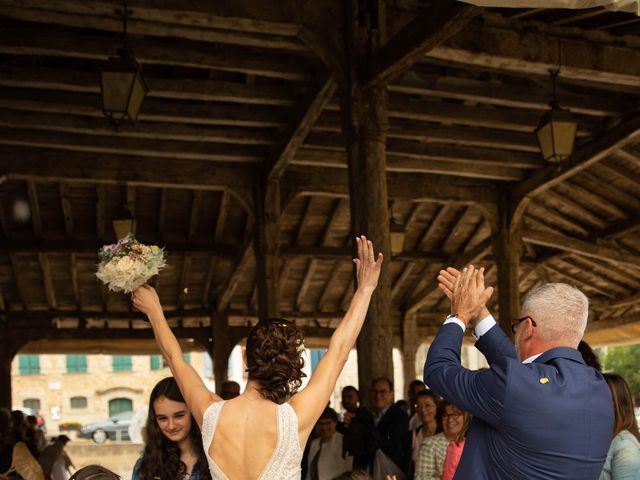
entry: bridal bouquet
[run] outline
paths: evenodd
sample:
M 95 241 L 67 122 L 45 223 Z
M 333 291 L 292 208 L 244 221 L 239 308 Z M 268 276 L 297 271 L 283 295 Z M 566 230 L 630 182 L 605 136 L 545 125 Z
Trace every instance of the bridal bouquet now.
M 100 261 L 96 275 L 112 291 L 130 293 L 143 285 L 166 265 L 163 249 L 156 246 L 148 246 L 138 242 L 132 234 L 129 234 L 114 244 L 103 246 L 98 253 Z

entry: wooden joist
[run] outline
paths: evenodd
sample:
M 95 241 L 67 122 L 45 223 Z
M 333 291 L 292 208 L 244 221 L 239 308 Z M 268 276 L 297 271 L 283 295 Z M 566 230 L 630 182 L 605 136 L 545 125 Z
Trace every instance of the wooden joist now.
M 640 268 L 640 255 L 622 251 L 613 244 L 608 245 L 603 242 L 595 243 L 550 232 L 542 232 L 529 229 L 522 230 L 522 237 L 523 241 L 564 251 L 577 255 L 589 257 L 625 266 L 632 266 L 636 268 Z
M 419 13 L 414 19 L 377 51 L 371 59 L 370 70 L 363 82 L 366 87 L 377 87 L 385 84 L 422 59 L 427 52 L 456 34 L 472 19 L 481 12 L 481 8 L 461 4 L 452 0 L 445 0 L 429 6 Z
M 632 46 L 600 43 L 576 36 L 568 37 L 559 37 L 542 31 L 526 30 L 521 31 L 500 26 L 494 26 L 486 22 L 470 22 L 464 29 L 444 43 L 430 50 L 427 54 L 427 58 L 484 69 L 490 68 L 525 75 L 537 75 L 547 77 L 549 69 L 556 69 L 560 63 L 559 52 L 562 58 L 561 78 L 614 84 L 637 88 L 640 74 L 640 51 Z M 490 19 L 485 13 L 485 18 Z
M 337 86 L 335 79 L 333 77 L 329 77 L 321 83 L 320 88 L 312 94 L 310 98 L 303 104 L 298 115 L 294 117 L 294 121 L 286 134 L 284 139 L 276 151 L 275 155 L 267 162 L 266 171 L 266 176 L 267 180 L 272 181 L 277 180 L 290 162 L 294 159 L 299 149 L 303 144 L 313 125 L 322 112 L 328 101 L 332 98 Z

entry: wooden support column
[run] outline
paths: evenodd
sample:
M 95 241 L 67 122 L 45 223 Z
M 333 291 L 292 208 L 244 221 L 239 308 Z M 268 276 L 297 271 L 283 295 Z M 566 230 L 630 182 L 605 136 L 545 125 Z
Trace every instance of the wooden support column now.
M 342 86 L 341 93 L 342 124 L 348 159 L 348 167 L 352 236 L 364 234 L 374 242 L 376 252 L 383 251 L 385 260 L 377 289 L 372 299 L 364 325 L 357 342 L 358 358 L 359 388 L 364 391 L 368 390 L 372 380 L 383 375 L 393 380 L 392 346 L 392 327 L 390 317 L 390 303 L 391 299 L 388 272 L 391 259 L 390 250 L 388 206 L 386 175 L 386 134 L 388 130 L 388 117 L 387 110 L 388 98 L 385 86 L 364 89 L 361 76 L 372 53 L 379 47 L 381 33 L 385 30 L 383 9 L 375 2 L 352 2 L 350 10 L 349 27 L 351 36 L 349 43 L 349 83 Z M 363 399 L 366 404 L 368 399 L 366 394 Z M 351 241 L 355 249 L 355 240 Z
M 212 312 L 211 323 L 212 333 L 211 331 L 210 353 L 213 363 L 213 367 L 215 382 L 215 391 L 219 394 L 222 389 L 222 385 L 228 378 L 229 357 L 234 345 L 232 345 L 228 320 L 228 316 L 217 312 Z
M 511 336 L 510 322 L 518 316 L 520 311 L 519 296 L 519 280 L 518 273 L 522 242 L 520 227 L 513 218 L 513 213 L 507 191 L 502 191 L 499 196 L 498 203 L 498 226 L 493 247 L 498 270 L 498 292 L 499 314 L 499 324 L 507 334 Z
M 411 382 L 416 379 L 416 370 L 415 366 L 417 350 L 419 345 L 418 328 L 418 312 L 415 311 L 405 313 L 403 324 L 402 339 L 402 352 L 403 362 L 404 384 L 405 391 L 407 390 Z
M 11 363 L 13 356 L 13 352 L 11 346 L 11 334 L 10 325 L 5 313 L 1 311 L 2 315 L 0 318 L 0 400 L 0 408 L 12 409 L 11 374 Z
M 254 190 L 255 202 L 255 216 L 254 240 L 253 244 L 256 264 L 256 277 L 258 300 L 258 313 L 260 319 L 279 316 L 279 294 L 278 290 L 279 262 L 278 248 L 280 199 L 279 194 L 279 187 L 277 181 L 269 182 L 265 185 L 262 181 L 258 181 Z

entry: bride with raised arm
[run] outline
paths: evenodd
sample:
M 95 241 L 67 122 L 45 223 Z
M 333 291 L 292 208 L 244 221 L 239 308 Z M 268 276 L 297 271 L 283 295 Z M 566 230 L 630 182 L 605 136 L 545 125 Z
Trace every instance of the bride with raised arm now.
M 258 322 L 248 335 L 245 358 L 248 375 L 248 381 L 245 390 L 239 397 L 226 401 L 208 390 L 194 369 L 185 361 L 180 347 L 165 318 L 156 292 L 152 287 L 145 285 L 133 293 L 134 306 L 149 317 L 159 347 L 169 365 L 190 410 L 202 430 L 203 443 L 213 480 L 287 480 L 300 479 L 300 467 L 304 446 L 312 429 L 329 400 L 338 378 L 361 329 L 380 274 L 383 258 L 381 253 L 375 256 L 372 242 L 362 236 L 356 238 L 358 258 L 354 259 L 357 275 L 357 288 L 347 312 L 332 336 L 327 350 L 305 388 L 298 392 L 301 383 L 303 362 L 302 355 L 304 348 L 302 334 L 291 321 L 280 319 L 269 319 Z

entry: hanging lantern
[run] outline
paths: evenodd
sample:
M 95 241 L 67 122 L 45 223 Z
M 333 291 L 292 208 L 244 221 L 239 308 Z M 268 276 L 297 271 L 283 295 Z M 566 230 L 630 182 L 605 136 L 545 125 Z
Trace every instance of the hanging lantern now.
M 567 159 L 573 152 L 574 143 L 577 127 L 577 125 L 569 111 L 560 107 L 556 98 L 555 80 L 559 71 L 552 71 L 551 74 L 553 86 L 553 98 L 550 104 L 550 110 L 543 115 L 540 121 L 539 125 L 535 131 L 540 149 L 544 159 L 549 162 L 560 162 Z
M 117 56 L 109 58 L 107 65 L 101 70 L 101 85 L 102 111 L 116 129 L 122 122 L 127 120 L 132 123 L 136 121 L 141 107 L 148 90 L 141 73 L 141 69 L 127 45 L 127 29 L 128 13 L 127 4 L 125 0 L 123 18 L 123 45 L 117 52 Z
M 111 57 L 101 73 L 101 84 L 102 106 L 103 112 L 111 122 L 116 127 L 126 120 L 134 123 L 137 119 L 141 107 L 148 90 L 141 73 L 139 65 L 128 50 L 120 49 L 118 57 Z

